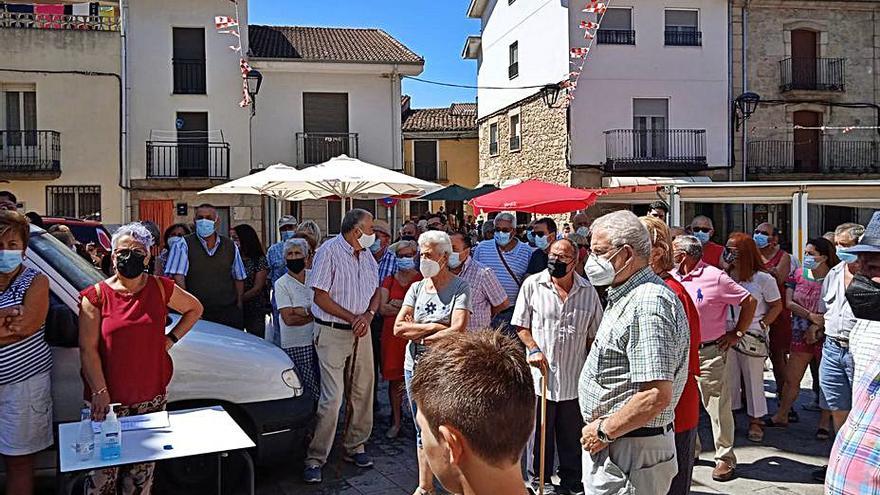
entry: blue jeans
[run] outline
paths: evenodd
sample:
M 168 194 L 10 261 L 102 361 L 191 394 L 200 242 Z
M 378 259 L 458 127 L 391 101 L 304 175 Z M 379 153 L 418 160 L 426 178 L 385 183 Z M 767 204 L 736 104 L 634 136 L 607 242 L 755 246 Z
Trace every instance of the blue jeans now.
M 850 411 L 852 404 L 854 369 L 853 356 L 848 347 L 843 347 L 833 339 L 828 337 L 823 345 L 822 354 L 819 371 L 821 395 L 820 400 L 822 408 L 833 411 Z
M 421 431 L 416 419 L 417 411 L 417 405 L 412 398 L 411 385 L 413 377 L 413 371 L 408 370 L 404 370 L 404 375 L 405 387 L 410 406 L 411 411 L 415 427 L 417 448 L 422 449 Z

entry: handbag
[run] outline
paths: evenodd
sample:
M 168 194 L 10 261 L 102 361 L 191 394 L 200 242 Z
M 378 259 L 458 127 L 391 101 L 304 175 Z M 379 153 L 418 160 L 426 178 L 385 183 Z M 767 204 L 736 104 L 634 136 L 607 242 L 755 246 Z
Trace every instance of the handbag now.
M 763 335 L 749 331 L 746 332 L 733 348 L 737 352 L 751 357 L 766 358 L 769 356 L 769 347 L 767 339 Z M 732 305 L 730 308 L 731 316 L 732 318 L 734 315 Z

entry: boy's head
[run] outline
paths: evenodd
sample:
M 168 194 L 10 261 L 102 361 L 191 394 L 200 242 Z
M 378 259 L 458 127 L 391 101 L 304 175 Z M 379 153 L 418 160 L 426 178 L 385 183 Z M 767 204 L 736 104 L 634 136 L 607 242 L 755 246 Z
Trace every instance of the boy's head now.
M 417 419 L 422 431 L 423 447 L 431 468 L 446 489 L 461 494 L 462 478 L 496 470 L 518 469 L 519 458 L 535 426 L 535 394 L 532 376 L 524 354 L 517 343 L 497 332 L 486 330 L 455 335 L 432 345 L 419 362 L 412 383 L 412 395 L 418 407 Z

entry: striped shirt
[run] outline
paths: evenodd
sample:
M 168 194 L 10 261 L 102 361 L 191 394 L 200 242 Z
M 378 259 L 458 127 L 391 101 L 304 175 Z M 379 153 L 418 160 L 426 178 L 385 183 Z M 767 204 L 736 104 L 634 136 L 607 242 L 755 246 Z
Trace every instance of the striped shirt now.
M 588 355 L 589 341 L 595 338 L 603 313 L 599 297 L 592 285 L 581 276 L 574 274 L 574 283 L 564 303 L 547 270 L 528 277 L 524 283 L 515 307 L 511 324 L 529 330 L 548 362 L 549 370 L 547 377 L 547 399 L 558 402 L 578 399 L 578 379 Z M 540 395 L 542 374 L 537 368 L 531 367 L 536 394 Z
M 473 257 L 468 257 L 463 263 L 462 269 L 458 276 L 469 284 L 471 294 L 470 298 L 472 313 L 469 319 L 468 330 L 473 331 L 489 328 L 491 324 L 492 315 L 491 311 L 493 306 L 497 306 L 508 299 L 508 295 L 491 269 L 474 260 Z
M 639 391 L 642 384 L 655 381 L 672 381 L 673 395 L 669 404 L 660 414 L 649 421 L 644 427 L 664 427 L 673 422 L 675 406 L 679 400 L 687 378 L 690 332 L 686 315 L 681 301 L 650 268 L 646 267 L 619 286 L 609 288 L 607 292 L 608 303 L 592 349 L 581 373 L 579 387 L 579 398 L 582 415 L 587 423 L 618 411 Z
M 50 370 L 52 366 L 52 357 L 50 348 L 45 339 L 44 328 L 40 328 L 36 333 L 20 341 L 0 347 L 0 385 L 22 382 L 32 377 Z M 19 274 L 4 291 L 0 293 L 0 309 L 22 305 L 27 291 L 30 287 L 38 272 L 30 268 L 23 268 Z
M 328 292 L 332 300 L 346 310 L 356 315 L 360 315 L 367 311 L 371 299 L 379 286 L 378 265 L 370 252 L 363 248 L 356 257 L 354 249 L 341 234 L 325 243 L 316 253 L 313 264 L 309 286 L 315 289 Z M 316 319 L 345 324 L 349 323 L 326 312 L 313 302 L 312 313 Z
M 845 340 L 850 339 L 850 332 L 856 324 L 856 319 L 845 296 L 846 289 L 845 282 L 845 272 L 848 268 L 844 261 L 829 270 L 822 284 L 822 290 L 817 311 L 823 314 L 825 322 L 825 336 Z
M 517 280 L 512 277 L 499 256 L 499 248 L 494 240 L 480 242 L 475 249 L 473 256 L 475 260 L 488 267 L 493 271 L 507 294 L 511 305 L 515 305 L 522 281 L 524 281 L 533 249 L 523 242 L 515 241 L 516 245 L 511 251 L 503 252 L 504 259 L 515 275 Z
M 378 261 L 378 277 L 380 282 L 385 280 L 389 276 L 396 274 L 397 270 L 396 256 L 386 248 L 384 254 Z
M 169 277 L 176 275 L 187 275 L 189 270 L 188 247 L 187 242 L 178 242 L 172 248 L 165 266 L 165 275 Z M 246 270 L 240 255 L 238 247 L 234 245 L 234 259 L 231 269 L 231 273 L 233 280 L 242 281 L 247 278 Z M 214 256 L 221 242 L 229 239 L 218 235 L 216 244 L 213 249 L 209 249 L 205 240 L 198 236 L 196 236 L 206 251 L 209 256 Z
M 853 405 L 846 422 L 836 437 L 830 457 L 825 482 L 826 493 L 832 495 L 880 495 L 880 455 L 877 450 L 880 443 L 880 360 L 875 360 L 860 379 L 854 382 Z

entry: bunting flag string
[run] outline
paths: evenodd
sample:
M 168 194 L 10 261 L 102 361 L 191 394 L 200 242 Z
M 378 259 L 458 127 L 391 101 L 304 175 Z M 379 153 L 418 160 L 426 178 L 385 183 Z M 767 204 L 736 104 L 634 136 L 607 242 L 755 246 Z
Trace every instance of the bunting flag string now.
M 567 78 L 560 86 L 566 90 L 565 97 L 566 104 L 570 104 L 574 100 L 578 82 L 583 71 L 586 61 L 596 37 L 598 30 L 610 4 L 610 1 L 602 2 L 598 0 L 589 0 L 581 11 L 593 17 L 592 19 L 582 20 L 579 24 L 580 29 L 584 30 L 584 39 L 588 45 L 570 48 L 570 53 L 572 68 Z
M 234 17 L 230 16 L 215 16 L 214 21 L 218 34 L 226 34 L 234 36 L 237 40 L 235 44 L 227 46 L 229 49 L 239 54 L 239 61 L 242 80 L 242 98 L 238 105 L 243 108 L 252 105 L 252 99 L 248 90 L 247 77 L 252 70 L 245 57 L 242 51 L 241 35 L 238 29 L 239 25 L 237 19 L 239 19 L 239 10 L 237 0 L 229 0 L 235 7 L 235 12 Z

